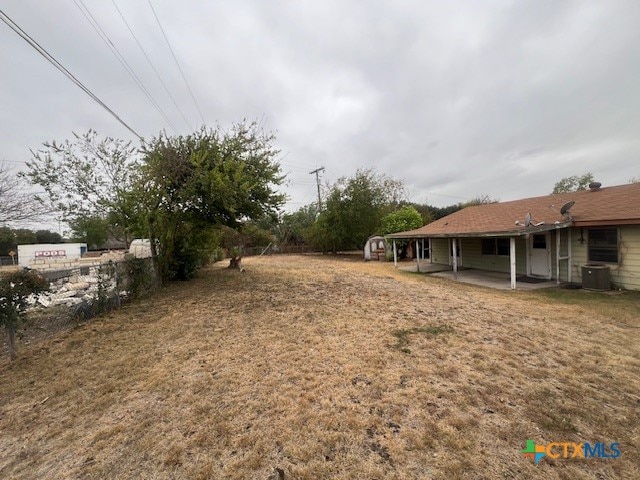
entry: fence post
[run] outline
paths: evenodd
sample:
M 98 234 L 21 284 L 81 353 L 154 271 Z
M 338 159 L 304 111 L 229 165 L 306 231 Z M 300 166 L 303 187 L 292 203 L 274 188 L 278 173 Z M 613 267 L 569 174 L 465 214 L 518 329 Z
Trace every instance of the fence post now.
M 120 286 L 120 281 L 119 268 L 120 264 L 118 262 L 114 262 L 114 273 L 116 296 L 116 305 L 119 310 L 121 307 Z

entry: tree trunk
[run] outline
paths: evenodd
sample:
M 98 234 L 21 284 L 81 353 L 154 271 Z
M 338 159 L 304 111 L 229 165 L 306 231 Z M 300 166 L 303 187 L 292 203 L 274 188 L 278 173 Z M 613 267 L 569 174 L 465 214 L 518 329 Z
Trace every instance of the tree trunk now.
M 149 230 L 149 235 L 151 256 L 152 268 L 154 277 L 154 285 L 162 285 L 162 281 L 157 252 L 156 243 L 156 237 L 153 229 L 150 225 Z
M 230 261 L 228 268 L 233 269 L 241 269 L 241 257 L 232 257 L 231 256 Z

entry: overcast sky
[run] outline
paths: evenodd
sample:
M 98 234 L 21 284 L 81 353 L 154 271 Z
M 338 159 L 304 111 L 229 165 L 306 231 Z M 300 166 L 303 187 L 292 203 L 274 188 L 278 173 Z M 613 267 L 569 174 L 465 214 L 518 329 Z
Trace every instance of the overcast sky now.
M 325 166 L 324 181 L 333 181 L 364 166 L 405 180 L 410 201 L 443 206 L 484 194 L 503 200 L 547 194 L 561 177 L 590 172 L 605 185 L 623 184 L 640 175 L 640 1 L 620 1 L 379 1 L 151 0 L 207 124 L 227 126 L 243 118 L 263 120 L 266 129 L 275 132 L 288 178 L 289 211 L 316 199 L 315 179 L 308 171 Z M 149 139 L 163 129 L 185 135 L 203 122 L 167 46 L 147 0 L 115 1 L 181 110 L 175 106 L 110 0 L 83 0 L 85 6 L 140 79 L 172 125 L 152 105 L 83 15 L 80 0 L 3 0 L 0 8 L 142 136 Z M 0 22 L 0 158 L 18 169 L 44 141 L 65 139 L 91 128 L 104 136 L 133 139 L 133 135 L 5 25 Z

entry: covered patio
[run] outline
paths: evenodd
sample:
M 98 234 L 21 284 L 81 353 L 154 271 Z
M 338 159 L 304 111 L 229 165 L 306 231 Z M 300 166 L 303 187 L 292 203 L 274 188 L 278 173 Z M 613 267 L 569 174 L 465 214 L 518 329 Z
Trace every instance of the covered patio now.
M 595 286 L 597 275 L 592 274 L 592 267 L 603 266 L 602 271 L 609 270 L 609 275 L 602 275 L 602 286 L 612 285 L 616 288 L 640 289 L 640 183 L 607 187 L 593 181 L 588 190 L 554 194 L 509 201 L 471 205 L 435 220 L 419 228 L 390 234 L 385 237 L 391 242 L 395 264 L 404 256 L 414 261 L 415 271 L 445 270 L 445 274 L 463 282 L 469 275 L 468 270 L 482 271 L 485 279 L 497 272 L 501 279 L 508 277 L 510 289 L 527 288 L 555 280 L 556 284 L 576 282 Z M 435 267 L 423 265 L 426 263 L 439 265 Z
M 511 277 L 509 273 L 495 272 L 470 269 L 468 270 L 459 270 L 455 276 L 453 271 L 434 272 L 432 276 L 454 280 L 459 282 L 505 290 L 513 289 L 511 282 Z M 517 278 L 517 290 L 530 290 L 554 287 L 558 287 L 558 283 L 554 280 L 535 281 L 533 284 L 525 277 Z
M 417 253 L 411 270 L 455 279 L 464 283 L 474 283 L 503 289 L 537 289 L 560 284 L 561 266 L 567 273 L 567 281 L 571 283 L 571 234 L 568 223 L 556 222 L 550 225 L 541 222 L 535 225 L 517 226 L 509 230 L 475 232 L 455 230 L 444 233 L 428 231 L 432 225 L 428 225 L 419 230 L 389 235 L 394 253 L 394 265 L 398 268 L 397 241 L 413 242 Z
M 506 290 L 512 289 L 510 273 L 498 272 L 473 269 L 460 269 L 454 273 L 451 266 L 439 264 L 433 264 L 423 261 L 410 263 L 400 263 L 397 267 L 401 270 L 411 272 L 428 274 L 432 276 L 495 289 Z M 559 283 L 555 280 L 537 279 L 533 279 L 522 276 L 516 276 L 516 290 L 532 290 L 546 288 L 557 287 Z

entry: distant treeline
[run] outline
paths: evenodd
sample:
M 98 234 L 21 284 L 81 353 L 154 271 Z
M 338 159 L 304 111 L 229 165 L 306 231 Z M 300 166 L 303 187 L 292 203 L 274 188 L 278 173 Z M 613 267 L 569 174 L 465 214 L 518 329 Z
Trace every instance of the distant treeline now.
M 8 227 L 0 227 L 0 256 L 7 256 L 12 251 L 17 252 L 17 245 L 34 244 L 41 244 L 39 243 L 51 244 L 64 243 L 64 239 L 59 233 L 46 230 L 33 230 L 21 228 L 19 229 L 12 229 Z

